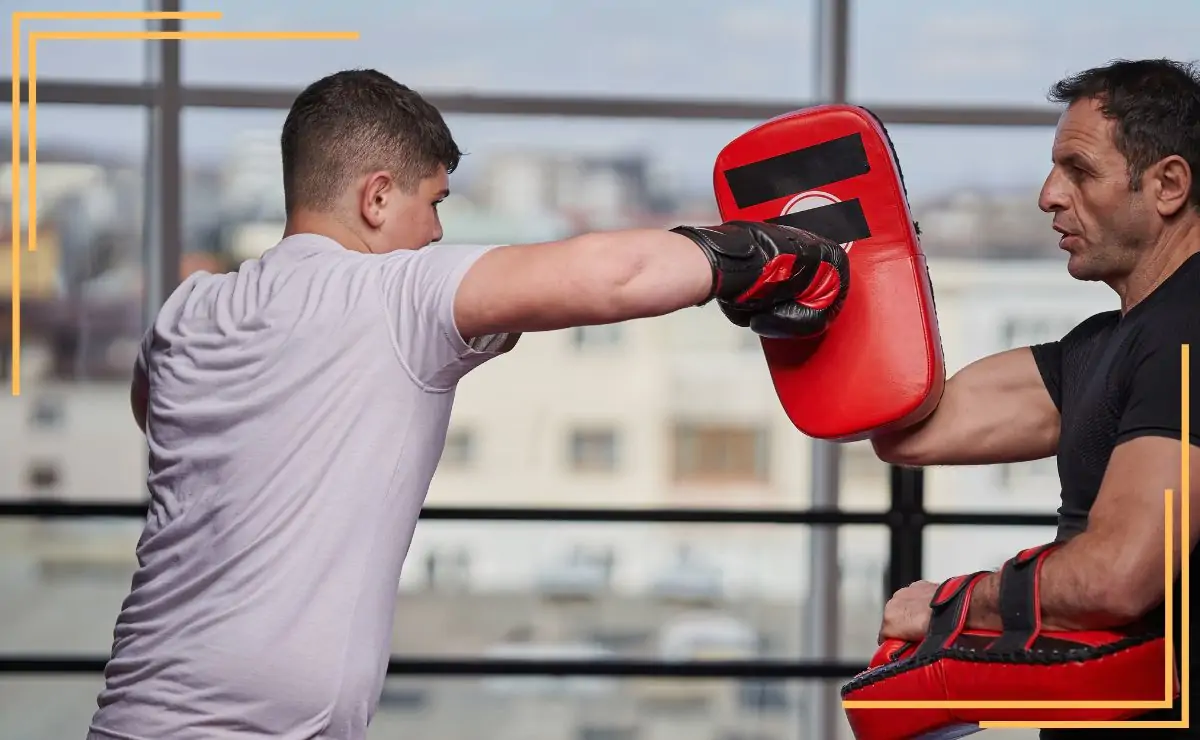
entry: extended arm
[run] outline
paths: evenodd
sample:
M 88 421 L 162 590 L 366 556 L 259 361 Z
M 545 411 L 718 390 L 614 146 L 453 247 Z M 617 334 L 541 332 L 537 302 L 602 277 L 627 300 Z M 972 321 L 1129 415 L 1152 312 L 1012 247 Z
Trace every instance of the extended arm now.
M 836 316 L 849 286 L 848 258 L 838 245 L 806 232 L 784 226 L 746 222 L 732 222 L 709 228 L 678 227 L 672 230 L 631 230 L 588 234 L 556 242 L 499 247 L 430 247 L 415 253 L 389 255 L 380 261 L 382 289 L 397 352 L 410 375 L 428 390 L 450 389 L 466 372 L 512 345 L 512 338 L 522 333 L 610 323 L 661 315 L 714 299 L 732 322 L 758 330 L 754 323 L 769 319 L 763 330 L 797 336 L 818 334 Z
M 670 231 L 632 230 L 588 234 L 558 242 L 496 248 L 481 256 L 465 275 L 455 297 L 454 321 L 464 339 L 495 334 L 553 330 L 658 316 L 716 299 L 731 320 L 751 326 L 751 315 L 783 303 L 791 305 L 763 327 L 793 335 L 819 333 L 838 311 L 849 284 L 847 261 L 842 249 L 824 238 L 786 227 L 746 222 L 733 222 L 711 227 L 679 227 Z
M 704 302 L 712 290 L 713 270 L 707 258 L 690 238 L 663 230 L 632 230 L 584 235 L 558 242 L 499 247 L 481 256 L 464 277 L 455 301 L 455 322 L 464 338 L 511 332 L 547 331 L 583 325 L 602 324 L 665 314 Z
M 1181 491 L 1182 480 L 1180 440 L 1162 436 L 1143 436 L 1119 445 L 1113 452 L 1099 493 L 1089 516 L 1087 529 L 1047 557 L 1043 566 L 1040 590 L 1044 625 L 1049 629 L 1080 630 L 1109 628 L 1132 623 L 1163 601 L 1165 593 L 1165 523 L 1164 492 L 1173 490 L 1173 582 L 1180 569 L 1180 552 L 1191 553 L 1200 534 L 1199 498 L 1195 464 L 1200 460 L 1200 448 L 1189 445 L 1190 491 Z M 990 575 L 980 582 L 973 594 L 968 624 L 971 628 L 1000 628 L 998 609 L 999 574 Z M 1180 533 L 1182 496 L 1190 496 L 1189 546 L 1182 548 Z
M 1057 450 L 1060 416 L 1030 349 L 1026 347 L 1010 350 L 986 357 L 964 367 L 947 381 L 941 401 L 935 411 L 921 423 L 895 433 L 873 438 L 872 442 L 879 459 L 892 464 L 914 466 L 939 465 L 976 465 L 1027 461 L 1054 455 Z

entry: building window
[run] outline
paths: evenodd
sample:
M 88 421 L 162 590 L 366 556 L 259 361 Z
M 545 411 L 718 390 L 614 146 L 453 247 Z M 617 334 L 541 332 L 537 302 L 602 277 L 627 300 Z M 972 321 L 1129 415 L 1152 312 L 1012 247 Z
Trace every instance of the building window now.
M 769 481 L 769 433 L 764 427 L 750 426 L 679 423 L 674 427 L 674 478 L 677 483 L 701 483 L 763 483 Z
M 470 429 L 452 429 L 448 432 L 440 463 L 440 467 L 448 469 L 466 469 L 474 462 L 476 454 L 476 442 L 475 435 Z
M 602 325 L 576 327 L 571 330 L 571 346 L 577 350 L 601 348 L 609 348 L 617 346 L 621 343 L 623 336 L 623 326 L 619 324 L 606 324 Z
M 577 429 L 570 434 L 570 467 L 577 472 L 611 472 L 617 468 L 617 433 L 611 429 Z

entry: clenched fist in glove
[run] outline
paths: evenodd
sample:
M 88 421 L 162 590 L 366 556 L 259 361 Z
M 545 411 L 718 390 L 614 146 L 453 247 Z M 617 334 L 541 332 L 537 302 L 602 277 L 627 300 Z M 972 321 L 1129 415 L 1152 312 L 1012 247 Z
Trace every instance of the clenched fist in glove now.
M 838 315 L 850 286 L 849 258 L 838 244 L 809 232 L 787 226 L 747 221 L 732 221 L 708 228 L 681 226 L 670 231 L 690 237 L 707 256 L 713 271 L 713 289 L 705 303 L 715 298 L 724 315 L 736 325 L 749 328 L 762 336 L 776 338 L 813 336 L 821 334 Z

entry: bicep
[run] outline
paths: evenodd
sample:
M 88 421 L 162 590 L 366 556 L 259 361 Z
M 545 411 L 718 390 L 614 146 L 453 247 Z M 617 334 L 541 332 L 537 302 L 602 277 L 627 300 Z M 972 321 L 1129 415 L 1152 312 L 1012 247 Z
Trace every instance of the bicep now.
M 623 275 L 636 272 L 636 266 L 624 265 L 617 259 L 606 259 L 595 235 L 585 235 L 562 241 L 500 247 L 481 257 L 465 275 L 455 303 L 455 319 L 466 335 L 482 335 L 507 332 L 552 331 L 576 326 L 619 320 L 613 292 L 604 288 L 620 284 Z

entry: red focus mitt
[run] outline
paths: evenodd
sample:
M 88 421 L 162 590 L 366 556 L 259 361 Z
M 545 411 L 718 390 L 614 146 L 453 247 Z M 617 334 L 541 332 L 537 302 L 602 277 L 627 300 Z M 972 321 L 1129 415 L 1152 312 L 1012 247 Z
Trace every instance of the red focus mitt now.
M 1122 702 L 1162 702 L 1167 708 L 1179 693 L 1179 684 L 1162 634 L 1144 626 L 1081 632 L 1059 632 L 1042 630 L 1039 584 L 1041 564 L 1059 542 L 1020 552 L 1001 569 L 1000 603 L 1003 631 L 964 629 L 971 593 L 985 572 L 951 578 L 939 586 L 931 602 L 932 614 L 926 638 L 918 644 L 889 639 L 881 645 L 867 669 L 841 689 L 849 723 L 857 740 L 906 740 L 924 737 L 951 738 L 978 731 L 980 721 L 1117 721 L 1148 712 L 1147 708 L 1120 708 Z M 859 701 L 1035 702 L 1040 701 L 1108 702 L 1118 706 L 1078 709 L 1009 709 L 960 707 L 903 709 L 860 706 Z
M 762 330 L 762 344 L 776 392 L 793 425 L 810 437 L 848 441 L 912 425 L 926 417 L 939 402 L 945 379 L 941 342 L 926 265 L 909 208 L 898 162 L 882 124 L 865 108 L 832 104 L 799 111 L 769 121 L 736 138 L 721 151 L 715 164 L 714 183 L 718 207 L 723 220 L 763 221 L 796 227 L 836 241 L 848 252 L 852 286 L 837 318 L 819 338 L 777 338 Z M 835 387 L 849 390 L 843 393 L 824 393 L 819 390 Z

